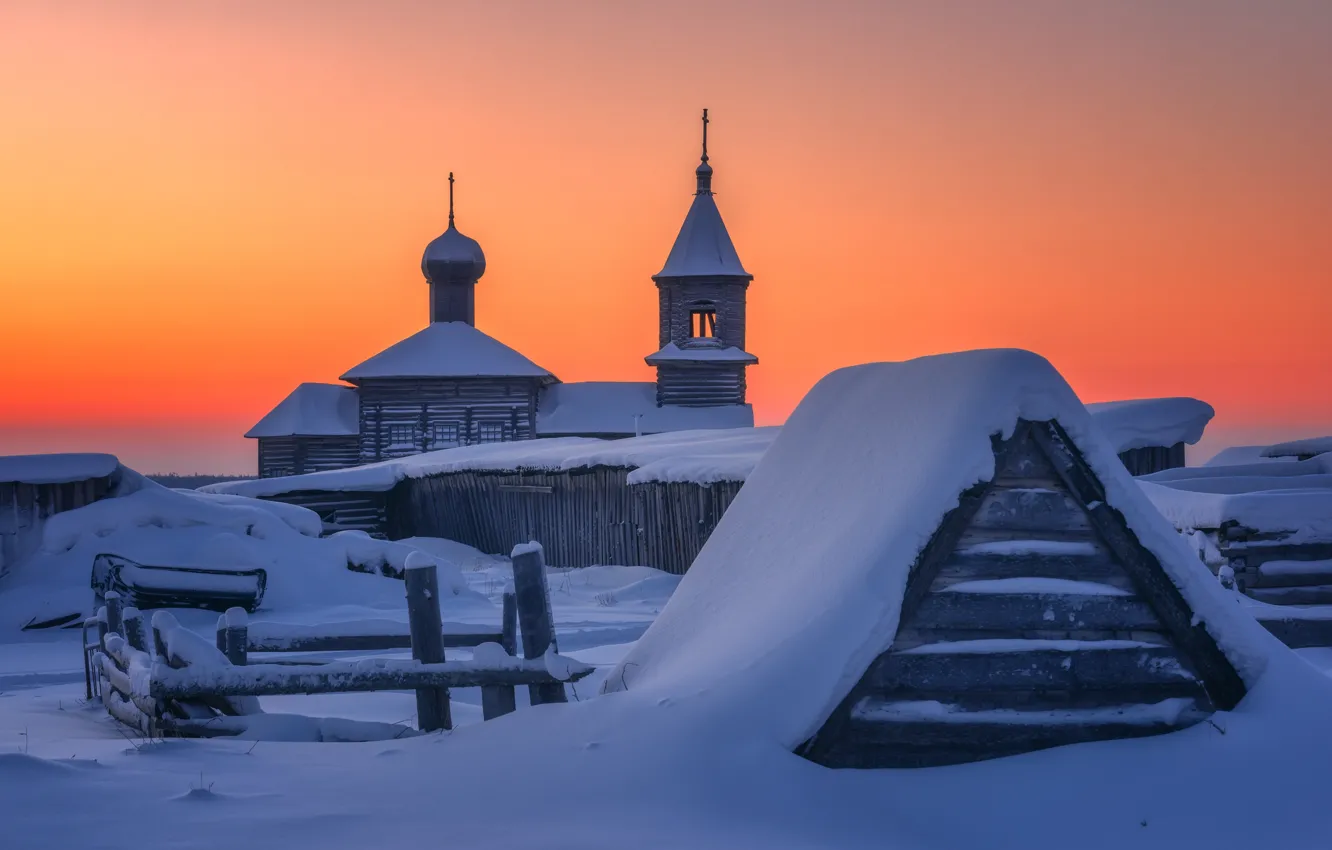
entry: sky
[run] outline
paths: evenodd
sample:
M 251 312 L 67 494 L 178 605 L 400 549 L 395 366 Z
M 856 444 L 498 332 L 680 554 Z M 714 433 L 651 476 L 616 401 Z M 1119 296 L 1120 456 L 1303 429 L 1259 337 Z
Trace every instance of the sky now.
M 642 358 L 657 348 L 653 282 L 691 200 L 702 107 L 710 108 L 709 149 L 718 203 L 753 283 L 749 291 L 750 397 L 760 423 L 780 423 L 817 379 L 839 366 L 980 347 L 1023 346 L 1049 357 L 1086 401 L 1183 394 L 1209 400 L 1218 413 L 1194 461 L 1227 446 L 1332 432 L 1332 5 L 1321 0 L 1124 2 L 374 2 L 5 2 L 0 18 L 0 453 L 100 449 L 145 472 L 254 473 L 255 445 L 240 435 L 301 381 L 326 381 L 426 324 L 428 289 L 418 269 L 423 246 L 447 225 L 447 172 L 457 174 L 458 227 L 483 245 L 489 264 L 477 291 L 477 325 L 566 380 L 652 380 Z

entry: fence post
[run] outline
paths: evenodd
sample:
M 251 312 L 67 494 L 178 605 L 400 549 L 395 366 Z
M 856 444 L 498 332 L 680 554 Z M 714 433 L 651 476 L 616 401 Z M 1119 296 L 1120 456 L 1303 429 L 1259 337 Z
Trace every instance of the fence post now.
M 554 630 L 548 583 L 545 568 L 543 550 L 539 543 L 532 543 L 516 546 L 511 555 L 514 579 L 517 615 L 521 628 L 524 657 L 530 659 L 542 657 L 548 649 L 558 651 Z M 528 686 L 530 703 L 535 705 L 568 701 L 563 685 L 559 682 Z
M 221 619 L 225 622 L 225 646 L 224 653 L 233 666 L 245 666 L 247 662 L 248 628 L 248 616 L 245 610 L 239 607 L 232 607 L 227 610 Z
M 227 651 L 227 638 L 226 634 L 227 622 L 227 615 L 224 613 L 219 615 L 216 623 L 215 632 L 215 645 L 218 651 L 225 655 Z
M 106 632 L 118 634 L 123 636 L 123 610 L 121 596 L 117 591 L 110 591 L 105 594 L 106 614 Z
M 131 648 L 141 651 L 147 650 L 141 611 L 134 606 L 124 608 L 122 612 L 124 635 Z
M 489 685 L 481 688 L 483 720 L 489 720 L 513 712 L 516 708 L 516 699 L 515 688 L 511 685 Z M 506 590 L 502 598 L 502 611 L 501 646 L 508 656 L 516 656 L 517 628 L 517 613 L 515 593 Z
M 413 659 L 425 664 L 444 662 L 442 626 L 439 604 L 437 569 L 433 559 L 423 552 L 413 552 L 406 558 L 404 574 Z M 426 732 L 452 728 L 448 689 L 440 687 L 416 689 L 418 728 Z

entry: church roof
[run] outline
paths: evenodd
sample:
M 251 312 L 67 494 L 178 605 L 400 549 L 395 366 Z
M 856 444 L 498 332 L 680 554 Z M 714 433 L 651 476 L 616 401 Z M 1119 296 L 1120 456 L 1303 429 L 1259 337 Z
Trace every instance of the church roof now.
M 658 351 L 644 358 L 649 365 L 671 362 L 718 362 L 741 363 L 748 365 L 758 364 L 758 357 L 734 346 L 724 348 L 715 346 L 681 347 L 672 341 Z
M 752 406 L 743 404 L 703 407 L 657 406 L 656 385 L 651 382 L 607 382 L 593 381 L 555 384 L 544 389 L 538 404 L 536 428 L 539 437 L 568 436 L 619 436 L 693 430 L 752 428 L 754 423 Z
M 703 150 L 700 163 L 696 170 L 697 187 L 694 199 L 663 268 L 654 278 L 733 276 L 753 279 L 743 267 L 715 202 L 711 188 L 713 170 L 708 162 L 707 145 L 707 111 L 704 110 Z
M 353 436 L 359 434 L 359 414 L 358 395 L 354 388 L 341 385 L 308 382 L 301 384 L 243 436 L 250 438 L 296 436 Z
M 518 352 L 465 322 L 435 322 L 413 335 L 393 345 L 341 375 L 342 380 L 354 383 L 365 379 L 398 378 L 529 377 L 555 380 L 553 375 Z

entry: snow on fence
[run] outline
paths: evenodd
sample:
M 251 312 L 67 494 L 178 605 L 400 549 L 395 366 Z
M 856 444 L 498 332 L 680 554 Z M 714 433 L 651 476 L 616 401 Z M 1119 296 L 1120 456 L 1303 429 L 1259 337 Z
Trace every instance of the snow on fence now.
M 259 696 L 415 689 L 419 730 L 425 732 L 452 728 L 448 687 L 481 687 L 483 718 L 488 720 L 516 710 L 515 686 L 527 685 L 532 705 L 567 701 L 564 684 L 587 676 L 594 668 L 557 654 L 542 547 L 529 544 L 513 553 L 515 592 L 505 594 L 499 630 L 468 626 L 446 630 L 440 620 L 436 566 L 429 558 L 409 558 L 406 576 L 409 623 L 407 632 L 386 623 L 355 624 L 318 634 L 311 628 L 249 622 L 245 610 L 235 607 L 220 616 L 214 645 L 179 626 L 167 610 L 153 614 L 150 642 L 137 608 L 124 607 L 119 593 L 107 592 L 104 607 L 84 624 L 85 673 L 89 699 L 99 695 L 109 714 L 142 735 L 216 736 L 241 734 L 257 727 Z M 410 647 L 412 660 L 307 661 L 249 664 L 249 652 L 354 651 Z M 318 727 L 318 740 L 372 740 L 403 735 L 402 726 L 299 718 Z M 445 648 L 474 647 L 471 661 L 446 661 Z M 522 631 L 523 657 L 517 657 L 519 627 Z M 88 629 L 96 628 L 97 641 L 88 644 Z

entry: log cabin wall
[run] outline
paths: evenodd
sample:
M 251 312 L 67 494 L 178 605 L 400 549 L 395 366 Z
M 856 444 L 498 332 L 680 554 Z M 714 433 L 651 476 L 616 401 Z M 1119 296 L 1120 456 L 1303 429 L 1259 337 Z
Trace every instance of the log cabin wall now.
M 264 499 L 307 508 L 319 515 L 325 526 L 325 533 L 346 530 L 360 530 L 375 536 L 386 536 L 386 531 L 389 526 L 387 513 L 388 493 L 381 491 L 295 491 L 264 497 Z
M 9 482 L 0 483 L 0 576 L 17 560 L 30 554 L 39 546 L 45 522 L 49 517 L 62 512 L 79 508 L 105 498 L 113 486 L 114 475 L 64 483 L 36 484 Z
M 1155 446 L 1138 448 L 1120 453 L 1119 457 L 1132 476 L 1137 476 L 1149 474 L 1167 469 L 1179 468 L 1186 466 L 1185 445 L 1182 441 L 1170 446 Z
M 471 471 L 444 474 L 399 482 L 389 497 L 386 531 L 389 537 L 437 536 L 462 542 L 489 553 L 506 553 L 518 544 L 540 539 L 550 563 L 571 568 L 604 564 L 643 565 L 683 575 L 741 487 L 742 482 L 720 482 L 708 485 L 678 482 L 627 483 L 628 468 L 602 466 L 555 472 L 513 472 Z
M 305 474 L 354 466 L 360 463 L 360 438 L 356 436 L 297 436 L 293 437 L 258 437 L 258 457 L 259 477 L 266 478 Z
M 704 361 L 665 364 L 657 366 L 657 405 L 706 406 L 745 404 L 746 394 L 745 365 L 718 363 Z
M 716 311 L 716 335 L 723 347 L 733 346 L 744 350 L 746 339 L 746 294 L 749 283 L 747 279 L 730 277 L 708 278 L 662 278 L 657 283 L 659 291 L 659 348 L 673 342 L 682 347 L 691 339 L 691 312 L 697 306 L 707 304 Z
M 488 378 L 424 379 L 365 380 L 360 382 L 360 462 L 366 463 L 468 444 L 530 439 L 535 435 L 536 409 L 541 380 L 533 378 Z

